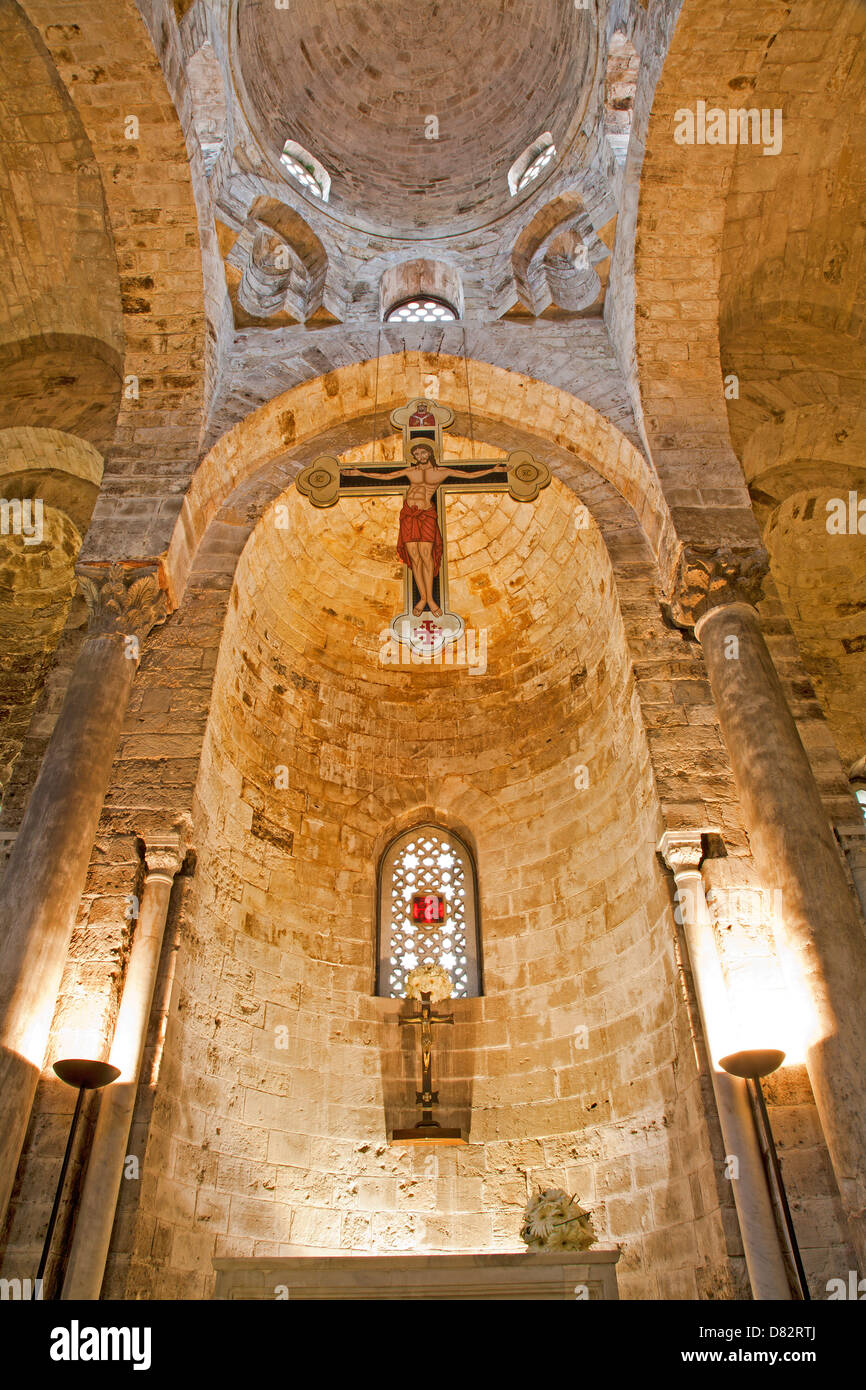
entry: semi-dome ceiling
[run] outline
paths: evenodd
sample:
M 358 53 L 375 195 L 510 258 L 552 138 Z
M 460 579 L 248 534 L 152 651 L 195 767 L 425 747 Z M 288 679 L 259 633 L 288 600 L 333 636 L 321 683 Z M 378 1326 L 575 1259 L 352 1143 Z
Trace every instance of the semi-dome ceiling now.
M 249 120 L 265 152 L 276 167 L 287 138 L 297 142 L 323 163 L 332 178 L 329 212 L 371 230 L 401 235 L 444 235 L 487 223 L 513 206 L 506 178 L 511 164 L 543 133 L 550 132 L 562 157 L 575 132 L 594 67 L 596 37 L 592 14 L 565 0 L 421 0 L 305 0 L 282 10 L 270 0 L 236 0 L 233 53 L 234 77 Z M 438 138 L 425 137 L 431 115 L 438 119 Z M 552 161 L 541 177 L 547 179 L 557 166 Z

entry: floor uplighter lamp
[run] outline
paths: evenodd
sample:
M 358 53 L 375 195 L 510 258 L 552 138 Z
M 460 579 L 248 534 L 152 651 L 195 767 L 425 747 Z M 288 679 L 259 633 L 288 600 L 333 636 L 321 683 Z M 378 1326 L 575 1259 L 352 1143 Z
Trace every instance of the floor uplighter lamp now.
M 788 1201 L 771 1125 L 761 1085 L 761 1078 L 776 1071 L 784 1061 L 785 1052 L 775 1049 L 754 1049 L 737 1052 L 720 1059 L 719 1065 L 730 1074 L 746 1080 L 752 1098 L 759 1135 L 772 1177 L 771 1187 L 775 1190 L 785 1227 L 799 1285 L 801 1298 L 805 1301 L 810 1301 L 810 1294 Z
M 56 1190 L 36 1277 L 36 1289 L 40 1286 L 49 1257 L 56 1223 L 62 1198 L 68 1168 L 73 1149 L 85 1092 L 100 1089 L 112 1082 L 120 1075 L 120 1069 L 108 1063 L 88 1059 L 75 1058 L 56 1061 L 52 1067 L 58 1077 L 67 1084 L 79 1088 Z

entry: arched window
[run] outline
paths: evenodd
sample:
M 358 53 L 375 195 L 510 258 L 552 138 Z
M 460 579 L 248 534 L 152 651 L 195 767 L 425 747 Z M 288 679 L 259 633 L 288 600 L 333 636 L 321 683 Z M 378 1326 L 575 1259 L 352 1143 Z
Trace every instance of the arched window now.
M 304 189 L 323 202 L 328 202 L 330 193 L 331 181 L 330 176 L 322 164 L 298 143 L 287 139 L 284 144 L 280 160 L 283 166 Z
M 512 165 L 508 174 L 508 184 L 511 195 L 514 196 L 537 178 L 556 156 L 556 150 L 551 132 L 545 132 L 534 141 L 519 157 Z
M 434 323 L 456 321 L 457 315 L 452 306 L 445 301 L 438 298 L 421 294 L 397 303 L 388 308 L 385 321 L 391 323 L 415 323 L 419 322 Z
M 403 997 L 409 971 L 421 964 L 439 964 L 449 971 L 454 981 L 454 997 L 471 997 L 481 994 L 481 981 L 476 876 L 471 852 L 459 837 L 441 827 L 425 824 L 404 833 L 392 842 L 381 859 L 379 877 L 378 953 L 377 994 L 387 997 Z

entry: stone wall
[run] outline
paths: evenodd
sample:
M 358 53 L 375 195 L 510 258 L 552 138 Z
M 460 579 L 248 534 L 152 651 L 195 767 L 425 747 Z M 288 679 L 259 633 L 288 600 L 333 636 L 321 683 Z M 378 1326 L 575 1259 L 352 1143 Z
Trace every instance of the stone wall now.
M 108 1047 L 128 944 L 130 896 L 139 890 L 141 837 L 190 806 L 201 764 L 196 819 L 197 876 L 179 889 L 130 1150 L 141 1160 L 141 1179 L 124 1184 L 106 1290 L 200 1295 L 208 1288 L 210 1252 L 315 1244 L 313 1233 L 346 1218 L 347 1240 L 408 1242 L 412 1201 L 397 1180 L 423 1181 L 424 1201 L 454 1212 L 448 1230 L 416 1209 L 418 1237 L 433 1242 L 512 1239 L 527 1180 L 568 1180 L 599 1210 L 606 1234 L 626 1241 L 622 1288 L 633 1295 L 671 1289 L 735 1296 L 744 1289 L 739 1240 L 684 957 L 653 851 L 662 824 L 718 827 L 735 859 L 749 849 L 698 646 L 662 620 L 656 565 L 632 514 L 600 481 L 574 474 L 605 530 L 603 547 L 589 512 L 557 482 L 529 509 L 484 495 L 449 503 L 455 604 L 490 635 L 487 673 L 377 667 L 378 635 L 399 602 L 399 569 L 394 555 L 395 501 L 351 502 L 321 514 L 270 488 L 266 470 L 231 493 L 199 545 L 182 606 L 146 643 L 112 777 L 61 994 L 49 1059 L 87 1008 Z M 397 1166 L 383 1135 L 414 1083 L 413 1056 L 394 1046 L 391 1007 L 372 999 L 373 867 L 388 835 L 416 817 L 461 825 L 478 850 L 482 875 L 516 876 L 517 890 L 485 907 L 489 994 L 463 1009 L 444 1068 L 460 1124 L 472 1122 L 475 1170 Z M 37 1255 L 45 1178 L 69 1099 L 48 1075 L 38 1094 L 3 1268 L 13 1272 Z M 765 629 L 827 796 L 839 796 L 839 763 L 816 701 L 796 695 L 803 668 L 777 601 L 767 600 Z M 812 1224 L 816 1271 L 841 1235 L 822 1236 L 822 1210 L 833 1197 L 810 1096 L 798 1094 L 791 1114 L 802 1198 L 796 1216 Z M 484 718 L 458 703 L 432 758 L 423 740 L 424 791 L 408 775 L 397 734 L 418 717 L 410 692 L 420 676 L 431 711 L 443 690 L 485 690 Z M 563 954 L 572 994 L 546 1037 L 548 1004 L 533 1006 L 556 983 L 530 955 L 515 922 Z M 338 1057 L 323 1120 L 293 1089 L 294 1072 L 310 1082 L 312 1041 Z M 519 1044 L 540 1090 L 530 1125 L 496 1067 Z M 374 1234 L 353 1179 L 395 1185 L 390 1227 Z M 270 410 L 219 454 L 249 465 L 265 456 Z M 340 885 L 366 925 L 343 939 L 325 910 Z M 518 784 L 505 721 L 524 705 L 534 716 L 521 735 Z M 599 787 L 578 793 L 568 759 L 602 770 Z M 642 1024 L 647 999 L 657 1000 L 658 1034 L 647 1063 Z M 298 1206 L 298 1170 L 316 1173 L 321 1200 Z M 304 1140 L 298 1162 L 285 1158 L 284 1114 Z M 385 709 L 395 731 L 384 763 L 374 734 Z M 529 836 L 516 834 L 524 796 L 539 803 Z M 459 735 L 473 739 L 474 779 L 468 779 Z M 365 1155 L 339 1136 L 360 1125 Z M 277 1049 L 275 1027 L 292 1027 L 290 1048 Z M 590 1048 L 573 1049 L 584 1012 Z M 380 787 L 379 763 L 391 769 L 393 796 Z M 276 503 L 289 507 L 290 529 L 278 529 Z M 176 941 L 184 943 L 169 1011 Z M 314 1032 L 327 1001 L 330 1036 Z M 244 1232 L 232 1224 L 232 1211 L 250 1213 Z M 291 770 L 285 791 L 274 784 L 280 766 Z M 454 438 L 448 449 L 467 454 L 470 441 Z M 483 1185 L 430 1187 L 449 1178 Z M 253 1234 L 265 1216 L 272 1234 Z M 360 442 L 346 460 L 368 455 Z M 295 915 L 281 915 L 293 892 Z
M 26 735 L 34 706 L 40 692 L 76 587 L 72 564 L 80 546 L 80 536 L 64 514 L 48 507 L 44 512 L 42 544 L 28 545 L 20 535 L 0 536 L 0 624 L 3 630 L 3 653 L 0 659 L 0 787 L 6 787 Z
M 400 598 L 393 546 L 398 499 L 346 502 L 322 516 L 288 493 L 290 529 L 279 530 L 274 507 L 263 517 L 241 560 L 224 633 L 198 788 L 196 890 L 184 934 L 149 1141 L 127 1291 L 136 1296 L 201 1296 L 210 1289 L 212 1255 L 280 1254 L 296 1249 L 425 1250 L 515 1248 L 527 1184 L 558 1182 L 577 1190 L 596 1211 L 600 1237 L 625 1242 L 620 1288 L 632 1297 L 733 1293 L 741 1274 L 729 1260 L 701 1088 L 678 985 L 668 890 L 654 854 L 658 809 L 607 555 L 587 516 L 555 482 L 533 507 L 486 495 L 448 502 L 453 605 L 488 642 L 486 670 L 382 666 L 377 637 Z M 410 1100 L 415 1078 L 395 1057 L 395 1007 L 373 997 L 375 866 L 393 832 L 430 816 L 463 829 L 478 852 L 486 997 L 460 1002 L 441 1087 L 471 1124 L 468 1148 L 432 1154 L 388 1147 L 385 1098 L 399 1073 Z

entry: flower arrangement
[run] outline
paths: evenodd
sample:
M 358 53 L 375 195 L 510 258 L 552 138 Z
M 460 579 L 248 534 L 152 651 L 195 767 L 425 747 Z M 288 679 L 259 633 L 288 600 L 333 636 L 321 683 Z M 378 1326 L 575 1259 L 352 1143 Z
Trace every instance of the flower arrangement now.
M 409 972 L 406 981 L 406 997 L 420 1000 L 422 993 L 429 993 L 432 1002 L 450 998 L 453 992 L 453 981 L 449 972 L 439 964 L 417 966 Z
M 582 1209 L 576 1196 L 570 1196 L 561 1189 L 539 1189 L 527 1204 L 524 1214 L 524 1223 L 520 1232 L 521 1238 L 530 1250 L 587 1250 L 594 1242 L 596 1237 L 592 1227 L 592 1217 L 590 1213 Z

